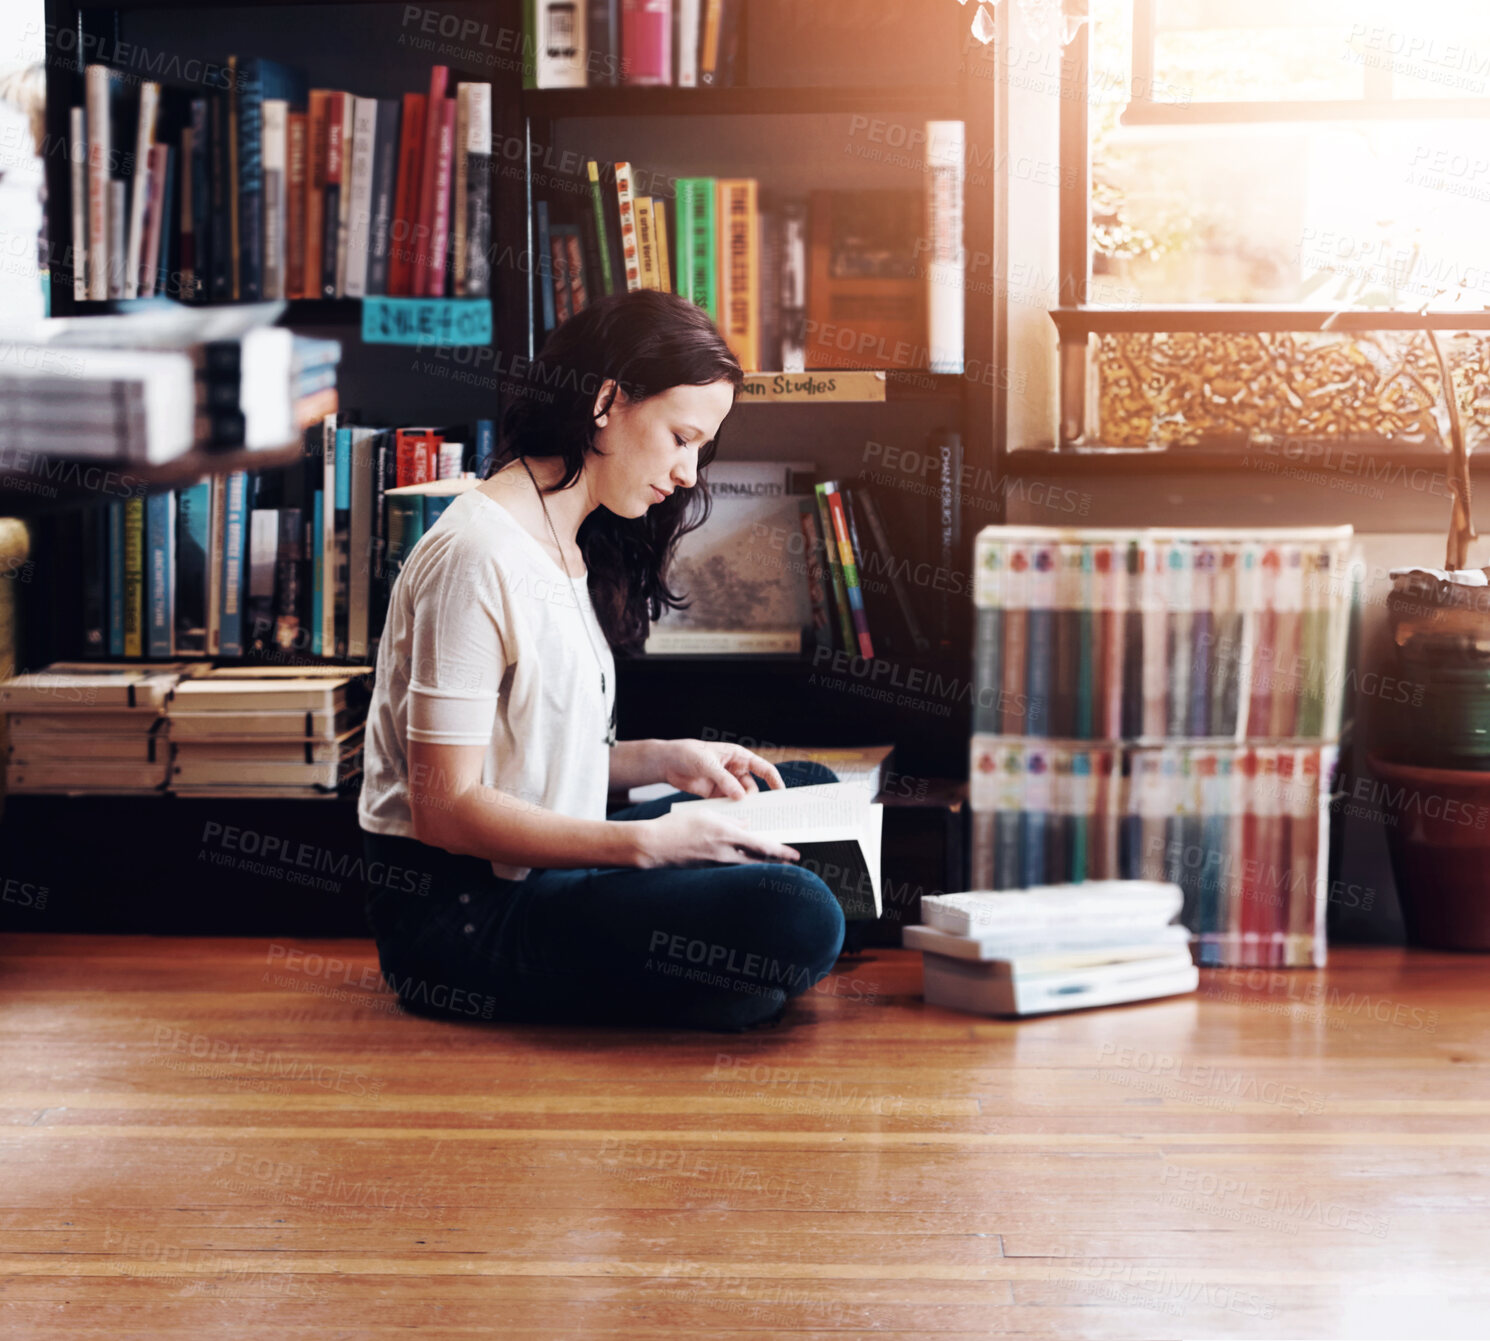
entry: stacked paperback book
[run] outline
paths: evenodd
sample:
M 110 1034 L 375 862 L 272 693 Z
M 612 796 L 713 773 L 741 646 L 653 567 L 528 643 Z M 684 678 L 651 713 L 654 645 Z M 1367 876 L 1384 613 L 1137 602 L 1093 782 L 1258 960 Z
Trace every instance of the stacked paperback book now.
M 62 662 L 0 682 L 0 706 L 8 715 L 7 793 L 83 795 L 171 792 L 180 795 L 325 798 L 359 786 L 369 667 L 304 667 L 214 668 L 208 663 L 179 661 L 131 667 Z
M 337 341 L 299 336 L 272 324 L 283 304 L 256 304 L 242 308 L 193 311 L 179 306 L 129 314 L 47 320 L 28 328 L 19 340 L 0 342 L 0 445 L 78 460 L 160 465 L 196 449 L 274 450 L 293 444 L 307 424 L 337 408 L 336 376 L 341 347 Z
M 363 736 L 368 701 L 367 680 L 371 667 L 219 668 L 180 683 L 168 708 L 173 753 L 170 790 L 179 795 L 226 797 L 320 797 L 354 789 L 361 781 Z
M 8 715 L 7 793 L 94 795 L 160 792 L 168 783 L 170 768 L 170 746 L 166 709 L 177 684 L 189 670 L 187 663 L 122 667 L 56 662 L 40 671 L 18 675 L 0 683 L 0 709 Z
M 1103 531 L 1010 526 L 984 528 L 976 550 L 975 716 L 970 769 L 973 883 L 988 889 L 1014 889 L 1057 882 L 1137 878 L 1174 882 L 1185 892 L 1182 915 L 1204 964 L 1295 966 L 1323 964 L 1329 802 L 1346 681 L 1345 650 L 1353 598 L 1349 528 L 1239 532 L 1219 530 Z
M 925 122 L 928 168 L 923 189 L 818 190 L 791 194 L 763 188 L 755 177 L 679 176 L 669 197 L 658 192 L 662 179 L 629 162 L 585 159 L 582 171 L 546 173 L 534 209 L 539 311 L 545 332 L 605 295 L 646 288 L 681 294 L 709 312 L 747 373 L 861 369 L 961 374 L 964 359 L 963 256 L 964 122 Z
M 1175 885 L 1143 881 L 1098 881 L 1042 887 L 1011 893 L 983 891 L 927 896 L 921 900 L 922 925 L 907 926 L 902 934 L 905 946 L 923 951 L 923 992 L 927 1003 L 972 1013 L 1021 1016 L 1164 997 L 1194 991 L 1199 983 L 1184 927 L 1172 922 L 1181 905 L 1182 893 Z
M 177 88 L 93 63 L 85 69 L 85 105 L 70 109 L 73 293 L 78 300 L 165 296 L 185 302 L 407 295 L 486 297 L 490 291 L 490 220 L 491 84 L 450 84 L 448 67 L 433 66 L 428 91 L 382 100 L 308 86 L 303 70 L 256 57 L 229 56 L 222 89 Z

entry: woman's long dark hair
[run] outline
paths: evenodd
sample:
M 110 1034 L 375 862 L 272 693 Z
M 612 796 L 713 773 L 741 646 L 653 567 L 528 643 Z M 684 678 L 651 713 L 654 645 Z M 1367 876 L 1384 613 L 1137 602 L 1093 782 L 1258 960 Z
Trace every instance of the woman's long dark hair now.
M 708 314 L 690 300 L 669 292 L 645 289 L 604 297 L 558 325 L 528 369 L 502 416 L 501 440 L 487 477 L 516 458 L 563 458 L 566 473 L 549 493 L 571 486 L 579 476 L 587 453 L 596 451 L 596 399 L 605 380 L 612 379 L 635 402 L 680 385 L 705 385 L 727 379 L 737 392 L 744 381 L 741 366 Z M 639 651 L 651 623 L 667 609 L 689 604 L 666 584 L 678 538 L 705 523 L 711 507 L 704 468 L 716 457 L 718 437 L 699 452 L 697 486 L 678 490 L 637 518 L 623 518 L 598 505 L 583 522 L 576 538 L 589 570 L 589 588 L 596 615 L 613 649 L 625 653 Z M 615 400 L 612 392 L 601 413 Z

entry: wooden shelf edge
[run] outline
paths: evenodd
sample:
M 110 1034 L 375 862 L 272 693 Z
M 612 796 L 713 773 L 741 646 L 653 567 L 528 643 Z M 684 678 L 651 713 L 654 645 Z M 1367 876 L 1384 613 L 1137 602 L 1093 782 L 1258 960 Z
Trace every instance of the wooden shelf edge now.
M 1000 472 L 1007 477 L 1028 479 L 1055 476 L 1091 475 L 1144 476 L 1171 473 L 1203 474 L 1232 472 L 1275 473 L 1286 468 L 1360 475 L 1366 468 L 1379 474 L 1427 469 L 1448 472 L 1453 461 L 1449 453 L 1407 450 L 1373 445 L 1330 444 L 1309 455 L 1295 447 L 1273 450 L 1266 448 L 1201 450 L 1187 449 L 1169 450 L 1106 448 L 1008 451 L 1003 458 Z M 1483 458 L 1470 455 L 1472 474 L 1484 471 Z
M 524 89 L 521 104 L 526 116 L 545 119 L 562 119 L 660 116 L 846 114 L 865 109 L 920 112 L 930 119 L 961 119 L 965 102 L 957 82 L 942 85 L 870 86 L 786 86 L 777 88 L 729 86 L 719 88 L 637 87 L 601 87 L 562 89 Z

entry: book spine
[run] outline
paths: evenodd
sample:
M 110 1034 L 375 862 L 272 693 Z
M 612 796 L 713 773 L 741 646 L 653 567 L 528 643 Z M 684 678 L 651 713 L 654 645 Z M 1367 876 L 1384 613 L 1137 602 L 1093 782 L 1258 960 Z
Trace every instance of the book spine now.
M 247 471 L 234 471 L 228 476 L 225 501 L 223 541 L 219 654 L 225 657 L 242 657 L 244 649 L 243 640 L 244 571 L 247 537 Z
M 125 592 L 125 535 L 126 529 L 125 506 L 123 500 L 115 500 L 107 504 L 108 524 L 107 575 L 106 585 L 108 608 L 107 635 L 107 648 L 109 656 L 120 657 L 124 656 Z
M 589 86 L 616 86 L 621 80 L 620 24 L 619 19 L 618 0 L 588 0 L 586 19 L 586 81 Z
M 88 266 L 88 297 L 92 300 L 105 300 L 108 296 L 108 251 L 110 236 L 108 211 L 111 147 L 111 133 L 109 99 L 109 69 L 100 65 L 88 65 L 85 74 L 86 125 L 88 162 L 88 225 L 87 246 Z
M 445 297 L 447 292 L 446 270 L 450 220 L 452 174 L 455 152 L 456 99 L 442 99 L 442 113 L 436 150 L 435 193 L 431 218 L 431 232 L 424 292 L 429 297 Z
M 559 325 L 573 315 L 572 290 L 568 268 L 567 252 L 563 244 L 562 226 L 550 224 L 549 231 L 550 271 L 553 285 L 555 318 Z
M 341 179 L 336 212 L 335 296 L 341 298 L 347 295 L 346 283 L 352 211 L 352 163 L 355 122 L 356 98 L 348 92 L 341 101 L 342 116 L 341 127 Z
M 118 179 L 111 179 L 108 183 L 108 214 L 109 236 L 107 248 L 108 260 L 108 299 L 118 299 L 125 297 L 125 252 L 127 228 L 128 190 L 126 183 Z
M 702 178 L 695 181 L 692 217 L 689 224 L 693 233 L 692 251 L 693 265 L 693 301 L 717 322 L 720 314 L 720 300 L 717 271 L 717 234 L 716 184 L 713 178 Z
M 964 371 L 964 195 L 965 127 L 963 121 L 929 121 L 926 126 L 927 163 L 926 230 L 930 248 L 926 269 L 929 370 L 933 373 L 955 374 Z
M 666 85 L 671 82 L 672 70 L 671 36 L 672 22 L 671 8 L 673 0 L 621 0 L 622 53 L 625 70 L 625 82 L 629 85 Z
M 127 657 L 143 656 L 144 590 L 145 498 L 133 497 L 124 501 L 123 608 L 123 655 Z
M 210 545 L 209 525 L 211 486 L 205 481 L 178 490 L 175 542 L 176 600 L 175 625 L 175 653 L 206 654 L 207 597 L 206 558 Z
M 654 224 L 655 253 L 658 267 L 658 288 L 668 292 L 673 291 L 673 270 L 670 252 L 670 241 L 672 230 L 667 223 L 667 203 L 662 197 L 653 197 L 651 207 Z
M 207 598 L 207 655 L 219 656 L 221 647 L 222 578 L 227 492 L 227 480 L 225 474 L 214 474 L 210 482 L 209 542 L 206 570 Z
M 913 648 L 918 654 L 929 650 L 930 643 L 921 626 L 899 567 L 892 562 L 893 551 L 890 546 L 887 531 L 872 493 L 862 489 L 858 494 L 873 542 L 890 565 L 890 581 Z
M 244 264 L 242 255 L 243 217 L 240 197 L 242 188 L 241 178 L 243 142 L 241 137 L 245 75 L 237 57 L 231 54 L 228 58 L 229 86 L 226 95 L 226 115 L 225 144 L 227 159 L 226 203 L 228 274 L 229 290 L 232 300 L 237 301 L 247 295 L 243 292 Z
M 340 427 L 335 435 L 336 447 L 332 561 L 329 566 L 333 596 L 334 656 L 345 659 L 348 654 L 350 618 L 352 457 L 352 430 Z
M 477 419 L 476 424 L 475 467 L 478 478 L 487 479 L 496 450 L 495 419 Z
M 360 298 L 366 296 L 373 206 L 373 171 L 378 112 L 377 99 L 357 97 L 353 101 L 353 130 L 350 179 L 345 292 L 348 297 Z
M 441 144 L 445 123 L 444 115 L 449 69 L 443 65 L 432 66 L 427 96 L 419 191 L 417 199 L 417 225 L 414 231 L 413 296 L 426 296 L 431 267 L 429 257 L 433 242 L 436 206 L 436 187 L 440 166 Z
M 368 247 L 366 289 L 367 295 L 382 295 L 388 293 L 392 231 L 394 222 L 399 136 L 400 105 L 396 99 L 378 100 L 375 132 L 371 200 L 371 216 Z
M 147 530 L 149 613 L 147 645 L 149 657 L 164 658 L 174 655 L 174 577 L 173 552 L 175 495 L 168 490 L 147 496 L 146 521 Z
M 828 484 L 819 483 L 814 486 L 820 524 L 824 538 L 829 573 L 838 614 L 842 650 L 852 652 L 857 645 L 857 638 L 849 605 L 841 558 L 828 497 Z
M 71 217 L 71 264 L 73 279 L 73 296 L 76 302 L 88 299 L 89 182 L 86 107 L 70 107 L 69 112 L 69 182 Z
M 874 657 L 874 650 L 868 627 L 858 575 L 858 568 L 851 542 L 842 500 L 836 482 L 828 482 L 824 485 L 833 532 L 838 546 L 845 590 L 854 635 L 849 645 L 856 646 L 859 654 L 867 658 Z
M 108 505 L 102 505 L 88 510 L 82 517 L 83 535 L 82 566 L 83 587 L 82 601 L 83 648 L 85 658 L 102 658 L 108 653 L 108 584 L 110 517 Z
M 535 204 L 537 247 L 537 279 L 543 328 L 545 332 L 554 330 L 557 318 L 551 232 L 548 201 L 540 199 Z
M 318 488 L 314 493 L 313 514 L 312 622 L 311 652 L 314 656 L 324 655 L 325 599 L 325 491 Z
M 698 53 L 700 18 L 700 0 L 674 0 L 678 13 L 678 35 L 676 59 L 677 83 L 679 87 L 693 88 L 698 86 Z
M 261 278 L 262 296 L 266 301 L 286 298 L 287 252 L 287 213 L 288 103 L 280 99 L 265 99 L 262 103 L 262 224 L 260 230 L 262 242 Z
M 138 282 L 138 297 L 150 297 L 155 296 L 160 257 L 162 231 L 167 222 L 163 214 L 168 205 L 165 199 L 167 164 L 170 146 L 162 144 L 153 144 L 149 151 L 149 162 L 146 175 L 147 189 L 147 201 L 145 207 Z
M 396 296 L 413 294 L 413 259 L 418 218 L 427 99 L 423 93 L 406 93 L 404 97 L 400 131 L 397 181 L 391 242 L 387 294 Z
M 562 240 L 565 248 L 571 307 L 573 312 L 577 313 L 585 308 L 590 300 L 585 283 L 580 241 L 577 228 L 573 225 L 568 225 L 563 233 Z
M 631 169 L 629 162 L 617 162 L 615 166 L 616 196 L 619 219 L 619 232 L 627 292 L 634 291 L 642 287 L 639 251 L 637 241 Z
M 307 140 L 308 116 L 303 112 L 293 111 L 288 114 L 286 130 L 285 213 L 285 298 L 299 299 L 307 296 L 305 289 L 307 176 L 309 165 Z
M 606 218 L 602 186 L 597 162 L 591 158 L 585 165 L 590 191 L 590 200 L 598 242 L 599 261 L 604 292 L 607 296 L 617 292 L 617 277 L 613 272 L 611 263 L 612 249 L 607 235 Z
M 159 103 L 160 85 L 149 80 L 140 83 L 135 146 L 133 180 L 129 204 L 129 215 L 124 280 L 124 298 L 140 297 L 140 276 L 146 212 L 149 192 L 149 169 Z
M 250 510 L 248 543 L 244 641 L 246 646 L 257 652 L 262 652 L 272 645 L 275 622 L 275 590 L 280 530 L 280 517 L 278 508 L 255 507 Z
M 323 459 L 322 470 L 321 527 L 319 540 L 321 555 L 321 614 L 320 625 L 321 655 L 334 656 L 337 643 L 337 588 L 336 584 L 337 544 L 336 528 L 339 496 L 337 473 L 338 427 L 335 417 L 329 416 L 323 421 L 322 440 Z
M 453 165 L 452 204 L 451 278 L 453 295 L 463 295 L 466 275 L 466 242 L 469 166 L 466 154 L 466 146 L 469 134 L 470 106 L 470 84 L 458 83 L 456 89 L 456 109 Z
M 679 178 L 675 184 L 674 199 L 674 219 L 676 239 L 676 293 L 698 304 L 694 289 L 696 270 L 694 255 L 695 235 L 692 223 L 694 211 L 695 181 L 689 178 Z
M 698 81 L 700 86 L 717 86 L 720 74 L 719 65 L 721 26 L 723 5 L 722 0 L 701 0 L 701 31 L 698 55 Z
M 325 116 L 324 188 L 321 239 L 321 296 L 325 298 L 337 297 L 338 255 L 344 164 L 343 125 L 348 94 L 334 90 L 328 97 Z
M 306 134 L 306 183 L 304 209 L 305 251 L 302 297 L 319 298 L 323 293 L 326 176 L 332 91 L 323 89 L 310 89 L 307 99 Z
M 757 218 L 757 185 L 754 179 L 726 179 L 718 182 L 718 206 L 725 245 L 723 254 L 718 258 L 719 305 L 722 318 L 722 333 L 746 372 L 760 371 L 759 280 Z
M 650 197 L 637 197 L 633 204 L 637 241 L 639 270 L 641 287 L 649 289 L 660 289 L 659 272 L 655 248 L 652 202 Z
M 1026 627 L 1026 667 L 1024 681 L 1026 700 L 1025 734 L 1046 738 L 1051 734 L 1053 626 L 1053 606 L 1055 570 L 1054 546 L 1042 543 L 1033 547 L 1028 579 L 1028 603 Z
M 587 7 L 584 0 L 537 0 L 533 19 L 535 68 L 531 88 L 585 87 L 587 73 L 586 32 Z
M 804 568 L 812 614 L 813 645 L 831 650 L 833 646 L 832 612 L 823 544 L 815 499 L 804 497 L 798 500 L 799 523 L 804 543 Z

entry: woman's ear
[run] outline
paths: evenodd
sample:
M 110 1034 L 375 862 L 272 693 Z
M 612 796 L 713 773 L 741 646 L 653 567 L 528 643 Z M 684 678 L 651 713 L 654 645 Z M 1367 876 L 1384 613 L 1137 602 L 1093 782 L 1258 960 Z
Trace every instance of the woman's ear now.
M 601 385 L 592 412 L 592 417 L 598 427 L 603 427 L 608 421 L 608 411 L 617 402 L 623 399 L 624 395 L 615 380 L 607 378 Z

